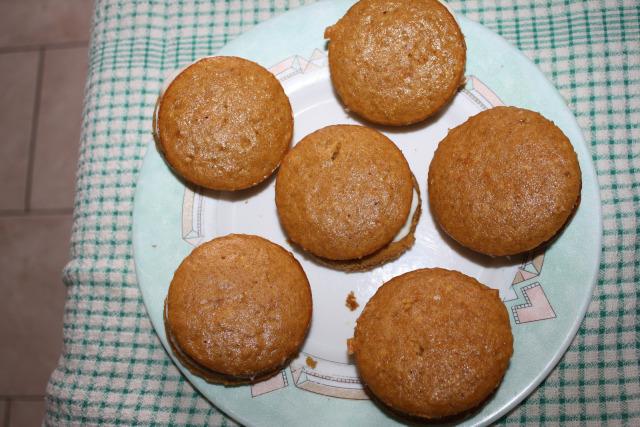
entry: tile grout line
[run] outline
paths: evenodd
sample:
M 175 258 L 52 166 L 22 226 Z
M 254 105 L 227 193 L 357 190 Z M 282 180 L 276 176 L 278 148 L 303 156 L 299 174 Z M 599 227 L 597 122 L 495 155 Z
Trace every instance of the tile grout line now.
M 11 409 L 13 405 L 16 401 L 29 402 L 35 402 L 44 401 L 45 397 L 44 395 L 0 395 L 0 401 L 4 401 L 6 405 L 5 410 L 4 419 L 0 421 L 3 427 L 10 427 L 11 423 Z
M 10 418 L 11 406 L 12 401 L 10 397 L 9 399 L 6 400 L 6 411 L 4 415 L 4 418 L 3 423 L 4 427 L 10 427 Z
M 31 204 L 30 200 L 32 191 L 33 175 L 37 137 L 37 132 L 39 119 L 41 96 L 43 82 L 44 66 L 44 60 L 45 48 L 40 46 L 38 53 L 38 68 L 36 78 L 36 94 L 34 102 L 34 106 L 32 116 L 30 141 L 25 191 L 24 210 L 26 213 L 30 212 Z

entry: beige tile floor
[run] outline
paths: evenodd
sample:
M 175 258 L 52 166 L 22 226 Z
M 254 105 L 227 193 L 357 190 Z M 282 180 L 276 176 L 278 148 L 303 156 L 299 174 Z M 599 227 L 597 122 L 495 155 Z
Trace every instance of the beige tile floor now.
M 87 51 L 93 2 L 89 0 L 0 0 L 0 180 L 0 310 L 2 316 L 0 330 L 0 427 L 36 426 L 41 424 L 44 410 L 43 397 L 47 380 L 56 363 L 62 347 L 62 321 L 65 291 L 61 278 L 62 269 L 69 258 L 69 247 L 84 86 L 87 64 Z

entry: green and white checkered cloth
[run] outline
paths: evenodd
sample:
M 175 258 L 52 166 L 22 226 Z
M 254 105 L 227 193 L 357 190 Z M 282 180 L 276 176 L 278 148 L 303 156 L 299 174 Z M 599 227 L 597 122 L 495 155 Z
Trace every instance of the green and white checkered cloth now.
M 46 422 L 52 425 L 83 424 L 132 425 L 165 424 L 233 424 L 194 390 L 170 361 L 151 326 L 136 282 L 131 241 L 133 199 L 137 177 L 150 136 L 150 122 L 156 98 L 166 73 L 199 57 L 215 53 L 223 45 L 257 23 L 313 0 L 155 1 L 142 2 L 106 0 L 96 2 L 85 103 L 72 243 L 72 260 L 63 273 L 69 291 L 64 320 L 64 352 L 48 386 Z M 571 1 L 473 0 L 449 2 L 454 10 L 493 29 L 526 53 L 554 83 L 576 116 L 590 146 L 599 179 L 603 206 L 604 236 L 599 280 L 585 319 L 568 352 L 542 385 L 525 401 L 499 422 L 504 424 L 585 423 L 640 425 L 639 313 L 640 249 L 640 4 L 637 0 L 575 2 Z

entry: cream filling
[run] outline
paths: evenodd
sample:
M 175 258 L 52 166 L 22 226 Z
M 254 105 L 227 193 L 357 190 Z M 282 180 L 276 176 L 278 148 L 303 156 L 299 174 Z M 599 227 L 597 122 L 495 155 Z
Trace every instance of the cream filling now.
M 410 233 L 413 220 L 413 217 L 415 213 L 419 203 L 419 199 L 417 191 L 414 186 L 412 196 L 413 194 L 412 201 L 410 211 L 404 224 L 391 242 L 397 242 L 403 239 Z

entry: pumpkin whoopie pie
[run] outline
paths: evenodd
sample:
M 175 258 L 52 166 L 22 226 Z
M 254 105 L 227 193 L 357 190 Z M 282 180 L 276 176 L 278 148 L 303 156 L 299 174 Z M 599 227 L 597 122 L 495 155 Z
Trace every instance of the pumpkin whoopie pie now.
M 419 216 L 419 200 L 410 219 L 409 214 L 419 192 L 408 164 L 402 153 L 392 141 L 378 131 L 363 126 L 345 125 L 336 125 L 323 128 L 306 136 L 285 156 L 276 179 L 276 206 L 281 223 L 290 240 L 332 267 L 348 270 L 366 269 L 397 257 L 413 243 L 413 232 Z M 406 236 L 398 236 L 399 231 L 410 221 Z
M 430 206 L 435 218 L 445 232 L 462 245 L 488 255 L 513 255 L 533 249 L 552 238 L 564 225 L 579 203 L 581 187 L 581 172 L 577 157 L 569 140 L 555 124 L 536 112 L 514 107 L 497 107 L 479 113 L 451 131 L 439 144 L 429 168 L 428 189 Z
M 206 188 L 217 190 L 239 190 L 248 188 L 261 182 L 272 174 L 289 148 L 293 129 L 292 111 L 288 98 L 278 80 L 265 68 L 246 59 L 235 57 L 218 56 L 204 58 L 192 64 L 177 75 L 159 97 L 154 118 L 154 134 L 158 148 L 174 171 L 188 181 Z
M 258 236 L 233 234 L 214 239 L 197 247 L 183 261 L 174 274 L 165 303 L 165 326 L 167 337 L 176 356 L 189 370 L 210 382 L 230 385 L 252 383 L 273 375 L 298 353 L 309 328 L 312 311 L 312 298 L 309 284 L 304 271 L 293 255 L 278 245 Z
M 436 112 L 451 100 L 463 82 L 466 59 L 466 46 L 464 37 L 455 19 L 447 8 L 437 0 L 361 0 L 351 7 L 337 23 L 325 30 L 325 38 L 329 40 L 328 47 L 331 78 L 334 88 L 347 109 L 374 123 L 388 125 L 406 125 L 422 121 Z
M 368 389 L 382 402 L 397 412 L 411 416 L 430 419 L 453 416 L 476 408 L 498 387 L 508 366 L 513 350 L 513 340 L 508 313 L 497 292 L 459 272 L 436 268 L 417 270 L 395 277 L 381 286 L 367 304 L 357 321 L 353 338 L 349 342 L 361 379 Z

